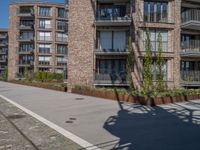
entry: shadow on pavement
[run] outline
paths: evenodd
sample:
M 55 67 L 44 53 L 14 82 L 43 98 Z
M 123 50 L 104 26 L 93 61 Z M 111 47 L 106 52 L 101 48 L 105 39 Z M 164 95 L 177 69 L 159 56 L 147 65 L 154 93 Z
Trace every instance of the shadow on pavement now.
M 120 109 L 118 113 L 114 116 L 109 117 L 104 124 L 103 128 L 112 134 L 120 139 L 117 143 L 113 144 L 112 150 L 200 150 L 200 109 L 196 107 L 191 108 L 189 104 L 185 105 L 178 104 L 174 104 L 169 107 L 161 108 L 163 107 L 152 107 L 137 105 L 136 104 L 127 106 L 121 102 L 118 101 Z M 191 103 L 194 105 L 196 103 Z M 123 108 L 126 107 L 126 109 Z

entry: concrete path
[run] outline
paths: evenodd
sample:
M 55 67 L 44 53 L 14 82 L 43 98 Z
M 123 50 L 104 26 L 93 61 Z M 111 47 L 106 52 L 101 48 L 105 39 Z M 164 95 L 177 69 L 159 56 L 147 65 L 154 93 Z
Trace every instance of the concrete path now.
M 109 149 L 130 150 L 190 150 L 188 149 L 196 150 L 200 150 L 200 101 L 196 100 L 191 102 L 167 105 L 152 108 L 139 105 L 131 104 L 91 97 L 67 93 L 48 90 L 25 86 L 2 82 L 0 82 L 0 94 L 6 97 L 52 122 L 92 144 L 93 144 L 102 149 L 109 150 Z

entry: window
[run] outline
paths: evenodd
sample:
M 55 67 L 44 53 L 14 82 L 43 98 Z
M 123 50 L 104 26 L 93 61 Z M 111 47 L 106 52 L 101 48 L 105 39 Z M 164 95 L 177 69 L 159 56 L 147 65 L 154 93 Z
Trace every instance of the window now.
M 50 53 L 51 51 L 51 44 L 39 44 L 39 53 Z
M 51 28 L 51 20 L 41 19 L 39 21 L 39 28 Z
M 21 43 L 20 46 L 19 51 L 26 51 L 26 52 L 30 51 L 34 49 L 34 45 L 31 43 Z
M 39 56 L 39 65 L 50 65 L 50 61 L 51 57 L 49 56 Z
M 63 8 L 57 8 L 57 17 L 62 18 L 66 18 L 67 16 L 66 10 Z
M 146 0 L 144 3 L 144 21 L 147 22 L 167 22 L 168 20 L 168 3 L 166 2 L 161 2 L 163 1 L 158 2 L 151 0 L 153 1 L 148 1 Z
M 151 29 L 150 32 L 151 48 L 152 51 L 158 51 L 158 36 L 160 32 L 162 39 L 162 49 L 164 52 L 168 51 L 168 32 L 167 30 Z M 145 49 L 146 40 L 145 42 L 146 38 L 146 33 L 144 30 L 144 47 Z
M 56 41 L 65 42 L 67 42 L 67 35 L 64 33 L 63 33 L 59 32 L 61 33 L 56 33 Z
M 39 16 L 48 17 L 52 16 L 51 15 L 51 8 L 49 7 L 39 7 Z
M 67 52 L 67 46 L 65 45 L 58 44 L 57 47 L 57 54 L 65 54 L 66 56 Z
M 65 21 L 57 21 L 57 29 L 60 30 L 65 30 L 66 32 L 67 28 L 67 25 Z
M 51 32 L 39 32 L 39 40 L 46 41 L 51 41 Z
M 127 46 L 126 39 L 126 32 L 120 31 L 104 31 L 100 32 L 100 37 L 99 42 L 100 40 L 99 47 L 102 50 L 119 51 L 125 51 L 126 49 L 126 44 Z

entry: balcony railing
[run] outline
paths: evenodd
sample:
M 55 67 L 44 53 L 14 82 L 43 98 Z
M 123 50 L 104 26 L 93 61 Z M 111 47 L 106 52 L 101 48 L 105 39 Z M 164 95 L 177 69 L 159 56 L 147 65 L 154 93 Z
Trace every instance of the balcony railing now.
M 8 35 L 6 34 L 0 34 L 0 39 L 7 39 Z
M 19 60 L 18 66 L 19 65 L 27 65 L 25 66 L 33 65 L 35 63 L 32 61 Z
M 127 76 L 126 72 L 123 72 L 119 73 L 95 73 L 95 79 L 94 84 L 99 85 L 115 86 L 128 86 L 127 77 Z
M 181 83 L 185 85 L 192 86 L 200 86 L 200 70 L 198 71 L 181 71 Z
M 0 62 L 6 62 L 8 60 L 5 58 L 0 58 Z
M 66 37 L 56 37 L 56 41 L 59 42 L 67 42 L 68 38 Z
M 124 48 L 126 49 L 105 49 L 97 48 L 99 49 L 95 49 L 95 54 L 98 55 L 128 55 L 129 53 L 128 49 Z
M 197 56 L 199 55 L 200 57 L 200 40 L 189 40 L 191 41 L 183 42 L 182 41 L 181 47 L 182 45 L 182 49 L 181 54 L 184 55 L 193 55 L 193 54 Z
M 182 12 L 182 23 L 184 23 L 190 21 L 200 21 L 200 10 L 198 9 L 189 9 L 189 10 Z
M 19 24 L 19 29 L 24 29 L 25 30 L 30 29 L 34 29 L 34 24 Z
M 6 42 L 0 42 L 0 46 L 3 47 L 7 46 L 9 44 Z
M 124 17 L 118 16 L 120 17 L 109 17 L 111 16 L 105 17 L 97 16 L 96 19 L 96 25 L 99 26 L 103 25 L 104 26 L 111 26 L 109 25 L 118 26 L 129 26 L 131 24 L 131 20 L 132 21 L 130 16 L 128 15 L 126 16 L 122 16 Z
M 34 39 L 34 37 L 33 36 L 27 37 L 19 36 L 18 39 L 20 41 L 33 41 Z
M 50 64 L 50 62 L 48 61 L 39 61 L 39 65 L 45 66 L 49 66 Z

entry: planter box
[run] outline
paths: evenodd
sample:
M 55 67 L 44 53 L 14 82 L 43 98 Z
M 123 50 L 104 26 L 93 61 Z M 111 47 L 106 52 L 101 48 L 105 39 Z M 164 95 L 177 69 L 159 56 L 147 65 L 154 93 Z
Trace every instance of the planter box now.
M 75 93 L 90 96 L 98 97 L 107 99 L 123 101 L 133 103 L 138 103 L 142 105 L 156 106 L 157 105 L 168 104 L 172 103 L 188 101 L 189 100 L 200 99 L 200 94 L 184 96 L 178 96 L 170 97 L 172 96 L 160 97 L 152 98 L 136 96 L 129 95 L 128 93 L 124 94 L 117 93 L 110 91 L 104 91 L 92 90 L 92 89 L 88 91 L 80 89 L 72 89 L 72 93 Z
M 41 88 L 53 90 L 66 92 L 67 91 L 67 87 L 59 87 L 46 85 L 42 85 L 34 83 L 28 83 L 15 81 L 11 81 L 11 83 L 13 83 L 23 85 L 36 87 Z

